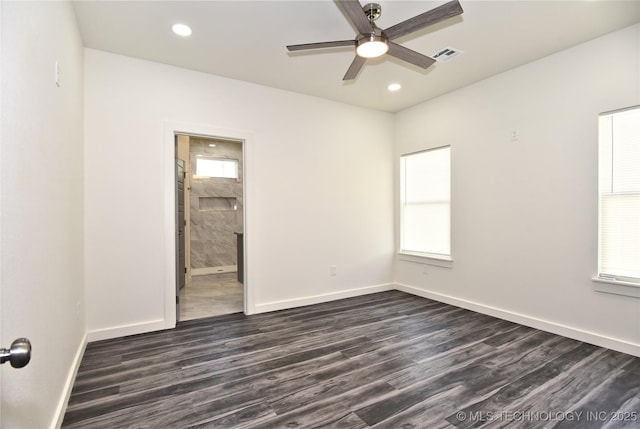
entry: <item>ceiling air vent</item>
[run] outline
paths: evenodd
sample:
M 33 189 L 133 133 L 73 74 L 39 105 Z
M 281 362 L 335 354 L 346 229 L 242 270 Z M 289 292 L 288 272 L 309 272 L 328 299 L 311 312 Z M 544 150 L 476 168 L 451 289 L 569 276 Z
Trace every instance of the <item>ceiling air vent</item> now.
M 442 49 L 436 53 L 432 55 L 432 58 L 439 62 L 444 63 L 449 61 L 463 53 L 463 51 L 451 47 L 447 47 Z

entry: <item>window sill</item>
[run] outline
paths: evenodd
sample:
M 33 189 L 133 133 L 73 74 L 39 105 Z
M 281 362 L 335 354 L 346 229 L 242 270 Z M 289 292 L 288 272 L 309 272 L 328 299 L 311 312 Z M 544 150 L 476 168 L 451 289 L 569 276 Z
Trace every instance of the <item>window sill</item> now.
M 630 282 L 626 282 L 613 279 L 606 279 L 598 277 L 592 278 L 594 285 L 594 290 L 600 292 L 632 297 L 640 298 L 640 284 Z
M 402 251 L 398 253 L 398 259 L 404 261 L 429 265 L 447 268 L 453 268 L 453 260 L 450 256 L 411 252 Z

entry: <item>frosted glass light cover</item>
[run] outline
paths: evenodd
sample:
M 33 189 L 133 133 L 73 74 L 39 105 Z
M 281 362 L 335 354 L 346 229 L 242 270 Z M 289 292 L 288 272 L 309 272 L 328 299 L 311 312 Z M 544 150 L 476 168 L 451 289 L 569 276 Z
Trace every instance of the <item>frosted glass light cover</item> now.
M 386 53 L 389 49 L 388 44 L 381 40 L 368 40 L 363 42 L 359 44 L 356 50 L 358 56 L 365 58 L 373 58 L 378 57 Z

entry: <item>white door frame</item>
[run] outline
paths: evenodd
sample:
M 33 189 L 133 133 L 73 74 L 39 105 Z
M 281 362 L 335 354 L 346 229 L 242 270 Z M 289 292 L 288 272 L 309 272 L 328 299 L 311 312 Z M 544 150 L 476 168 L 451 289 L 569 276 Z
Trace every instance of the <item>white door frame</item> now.
M 248 315 L 255 313 L 255 308 L 251 284 L 251 279 L 247 267 L 250 263 L 250 249 L 248 237 L 250 236 L 250 219 L 248 215 L 248 208 L 250 200 L 247 195 L 250 174 L 247 174 L 253 150 L 253 136 L 251 132 L 227 129 L 207 125 L 165 121 L 164 126 L 164 241 L 165 269 L 164 277 L 165 305 L 165 327 L 169 329 L 176 326 L 176 293 L 175 284 L 176 280 L 175 217 L 175 135 L 180 134 L 237 141 L 242 143 L 243 161 L 243 182 L 244 268 L 244 313 Z

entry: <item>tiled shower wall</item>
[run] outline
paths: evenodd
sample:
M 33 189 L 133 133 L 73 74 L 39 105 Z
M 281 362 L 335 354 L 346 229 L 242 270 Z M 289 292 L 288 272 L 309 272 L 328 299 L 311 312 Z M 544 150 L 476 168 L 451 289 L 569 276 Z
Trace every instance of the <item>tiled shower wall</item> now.
M 191 240 L 190 245 L 192 269 L 228 266 L 237 264 L 236 232 L 243 232 L 243 170 L 242 147 L 241 143 L 203 139 L 190 137 L 190 170 L 191 174 L 190 213 Z M 198 155 L 210 158 L 223 159 L 234 159 L 238 161 L 238 179 L 222 178 L 200 178 L 194 177 L 196 170 L 196 161 Z M 236 206 L 220 204 L 224 200 L 214 200 L 209 197 L 236 198 Z M 210 148 L 209 144 L 216 144 Z

